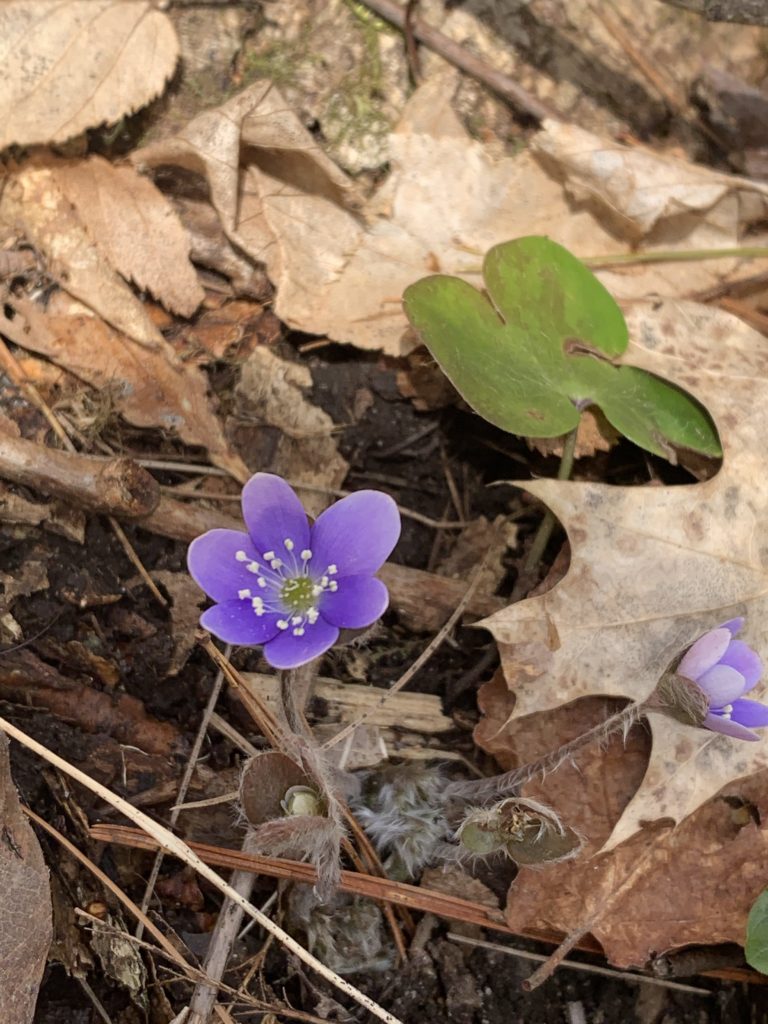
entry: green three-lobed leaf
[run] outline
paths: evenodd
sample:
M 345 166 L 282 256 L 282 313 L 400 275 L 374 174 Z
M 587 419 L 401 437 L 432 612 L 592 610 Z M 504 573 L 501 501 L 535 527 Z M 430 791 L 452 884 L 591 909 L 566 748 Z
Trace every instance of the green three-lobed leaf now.
M 643 370 L 613 364 L 629 344 L 626 324 L 618 305 L 588 268 L 561 246 L 544 237 L 527 237 L 493 247 L 486 255 L 483 267 L 487 296 L 459 278 L 436 274 L 406 288 L 404 303 L 407 316 L 452 383 L 471 406 L 488 421 L 514 434 L 536 437 L 555 437 L 576 428 L 582 409 L 594 403 L 618 431 L 648 451 L 668 457 L 673 446 L 713 455 L 721 454 L 716 431 L 706 411 L 688 394 Z

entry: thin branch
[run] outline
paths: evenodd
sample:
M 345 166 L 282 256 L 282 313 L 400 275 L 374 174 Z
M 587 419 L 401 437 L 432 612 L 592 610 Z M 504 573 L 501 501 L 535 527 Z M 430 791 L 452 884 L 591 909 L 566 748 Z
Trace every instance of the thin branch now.
M 519 110 L 539 121 L 549 119 L 562 120 L 559 114 L 525 90 L 509 76 L 491 67 L 440 31 L 419 19 L 413 19 L 410 24 L 413 37 L 464 72 L 483 84 Z M 406 9 L 394 0 L 364 0 L 365 4 L 378 15 L 404 31 L 406 26 Z

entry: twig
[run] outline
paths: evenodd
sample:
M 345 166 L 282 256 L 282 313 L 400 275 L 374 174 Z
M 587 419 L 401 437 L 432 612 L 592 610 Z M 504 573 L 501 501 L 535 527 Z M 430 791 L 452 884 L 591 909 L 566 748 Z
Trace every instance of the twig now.
M 411 23 L 413 37 L 454 65 L 489 88 L 498 95 L 521 111 L 539 121 L 549 119 L 561 120 L 559 114 L 525 90 L 509 76 L 487 65 L 474 55 L 440 31 L 421 20 L 414 19 Z M 364 0 L 365 4 L 378 15 L 404 31 L 406 22 L 406 9 L 393 0 Z
M 220 669 L 216 677 L 199 725 L 176 798 L 175 805 L 171 810 L 169 822 L 171 827 L 176 826 L 192 778 L 209 725 L 210 719 L 213 713 L 222 688 L 224 675 Z M 159 874 L 164 856 L 161 849 L 155 859 L 146 887 L 141 907 L 142 913 L 146 914 Z M 143 923 L 140 919 L 135 935 L 140 939 L 143 933 Z M 231 644 L 225 647 L 225 658 L 231 651 Z
M 345 892 L 387 902 L 416 911 L 432 912 L 441 917 L 471 923 L 508 934 L 515 934 L 506 924 L 501 913 L 461 898 L 425 888 L 355 871 L 342 870 L 340 888 Z M 314 885 L 317 879 L 317 872 L 312 865 L 302 862 L 243 853 L 207 844 L 189 843 L 190 848 L 206 863 L 230 870 L 248 870 L 261 875 L 285 879 L 303 884 Z M 159 844 L 154 838 L 137 829 L 109 824 L 96 824 L 89 829 L 91 839 L 143 850 L 155 850 Z M 552 934 L 539 933 L 531 937 L 556 942 Z
M 161 592 L 143 564 L 131 542 L 114 516 L 110 515 L 107 518 L 112 529 L 123 548 L 126 555 L 152 594 L 161 606 L 168 607 L 168 602 Z
M 560 966 L 618 980 L 667 988 L 699 995 L 712 996 L 712 991 L 706 989 L 629 972 L 614 970 L 596 965 L 569 960 L 563 960 Z M 459 943 L 537 962 L 546 962 L 549 958 L 545 955 L 531 952 L 504 945 L 449 932 L 446 938 Z
M 325 749 L 331 748 L 342 742 L 360 726 L 364 724 L 372 714 L 382 707 L 391 696 L 403 688 L 429 660 L 441 645 L 460 618 L 478 586 L 489 557 L 491 547 L 476 570 L 460 601 L 451 615 L 422 653 L 391 687 L 384 692 L 380 700 L 354 722 L 352 722 L 326 742 Z
M 186 843 L 138 809 L 44 746 L 0 716 L 0 728 L 11 737 L 107 802 L 155 840 L 161 848 L 181 859 L 224 895 L 237 904 L 264 929 L 275 936 L 288 950 L 332 985 L 387 1024 L 402 1024 L 393 1015 L 318 960 L 286 932 L 233 889 L 220 875 L 199 858 Z
M 53 449 L 6 433 L 0 433 L 0 476 L 17 484 L 35 489 L 73 503 L 90 511 L 133 518 L 149 515 L 156 509 L 160 500 L 159 486 L 150 474 L 128 458 L 107 459 Z
M 229 900 L 225 900 L 220 910 L 202 968 L 214 984 L 199 982 L 196 986 L 189 1004 L 188 1024 L 208 1024 L 218 992 L 217 984 L 221 981 L 242 923 L 243 908 Z M 240 870 L 233 872 L 230 881 L 231 886 L 245 899 L 249 901 L 256 879 L 254 874 Z M 251 852 L 252 833 L 247 833 L 242 844 L 243 852 Z

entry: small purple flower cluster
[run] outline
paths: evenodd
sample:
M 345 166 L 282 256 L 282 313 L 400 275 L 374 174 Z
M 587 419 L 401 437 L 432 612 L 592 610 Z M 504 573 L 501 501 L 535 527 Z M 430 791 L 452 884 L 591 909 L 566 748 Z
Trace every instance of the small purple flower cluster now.
M 734 638 L 744 625 L 744 618 L 735 618 L 704 634 L 688 649 L 676 669 L 677 674 L 695 683 L 706 696 L 709 703 L 709 710 L 702 724 L 705 728 L 740 739 L 756 741 L 761 738 L 751 730 L 768 726 L 768 707 L 756 701 L 745 699 L 743 695 L 754 688 L 762 675 L 763 667 L 761 659 L 749 645 Z
M 248 481 L 242 492 L 242 511 L 248 533 L 226 529 L 211 530 L 193 541 L 188 552 L 188 568 L 195 581 L 217 603 L 203 613 L 200 624 L 224 642 L 240 645 L 264 645 L 265 658 L 275 669 L 293 669 L 326 652 L 336 641 L 342 628 L 358 629 L 371 625 L 388 607 L 388 593 L 384 584 L 374 576 L 392 551 L 400 535 L 400 515 L 393 499 L 381 492 L 368 490 L 349 495 L 326 510 L 311 525 L 297 495 L 281 477 L 259 472 Z

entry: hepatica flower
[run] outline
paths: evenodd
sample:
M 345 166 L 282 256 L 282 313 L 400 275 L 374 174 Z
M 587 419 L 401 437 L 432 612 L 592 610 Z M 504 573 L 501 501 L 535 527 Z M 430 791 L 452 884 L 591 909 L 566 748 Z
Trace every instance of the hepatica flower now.
M 400 517 L 395 502 L 386 494 L 371 490 L 356 492 L 328 508 L 311 526 L 297 495 L 281 477 L 260 472 L 251 478 L 242 491 L 242 509 L 247 533 L 228 529 L 213 529 L 193 541 L 188 552 L 188 568 L 195 581 L 217 603 L 203 613 L 200 624 L 220 639 L 235 645 L 263 645 L 266 659 L 276 669 L 292 669 L 328 651 L 338 637 L 341 628 L 365 628 L 382 615 L 388 604 L 388 590 L 374 575 L 391 553 L 400 535 Z
M 755 687 L 761 676 L 763 668 L 760 657 L 743 641 L 734 638 L 744 625 L 744 618 L 737 618 L 707 632 L 692 645 L 677 666 L 676 674 L 694 682 L 707 697 L 709 708 L 701 724 L 708 729 L 745 740 L 761 739 L 751 729 L 768 726 L 768 707 L 756 701 L 744 699 L 743 695 Z

